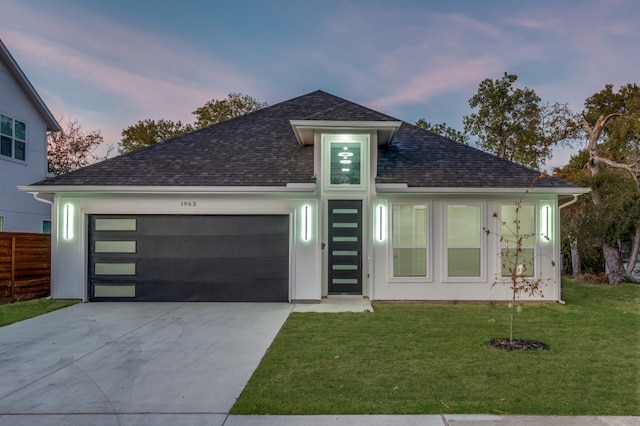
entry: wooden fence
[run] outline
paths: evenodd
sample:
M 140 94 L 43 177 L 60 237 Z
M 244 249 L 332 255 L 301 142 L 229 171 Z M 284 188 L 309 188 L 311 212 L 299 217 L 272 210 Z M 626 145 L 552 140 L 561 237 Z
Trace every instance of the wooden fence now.
M 0 304 L 4 304 L 44 297 L 50 295 L 51 251 L 51 238 L 49 234 L 16 233 L 8 232 L 0 232 Z

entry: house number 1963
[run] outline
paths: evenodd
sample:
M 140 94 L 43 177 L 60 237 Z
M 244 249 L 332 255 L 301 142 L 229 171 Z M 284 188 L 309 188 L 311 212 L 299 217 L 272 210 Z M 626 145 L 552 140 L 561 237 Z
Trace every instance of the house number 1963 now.
M 197 205 L 196 201 L 181 201 L 180 206 L 183 207 L 196 207 Z

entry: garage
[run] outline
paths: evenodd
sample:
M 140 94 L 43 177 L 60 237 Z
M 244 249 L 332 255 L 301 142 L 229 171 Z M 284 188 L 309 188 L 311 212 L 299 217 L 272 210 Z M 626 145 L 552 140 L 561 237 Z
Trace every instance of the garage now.
M 286 302 L 289 298 L 289 217 L 285 215 L 141 215 L 89 215 L 88 292 L 90 301 L 141 301 L 154 302 L 173 301 Z

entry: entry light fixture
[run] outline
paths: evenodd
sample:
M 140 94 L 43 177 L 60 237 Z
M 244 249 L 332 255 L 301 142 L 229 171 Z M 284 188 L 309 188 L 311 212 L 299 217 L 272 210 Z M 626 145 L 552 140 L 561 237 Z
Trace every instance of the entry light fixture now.
M 311 207 L 308 205 L 304 205 L 302 209 L 302 239 L 305 241 L 309 241 L 311 238 Z
M 381 242 L 385 240 L 386 236 L 386 209 L 384 205 L 379 205 L 376 209 L 376 227 L 375 231 L 376 235 L 376 239 Z
M 74 212 L 74 206 L 68 203 L 64 205 L 63 226 L 63 235 L 65 240 L 69 240 L 73 239 Z

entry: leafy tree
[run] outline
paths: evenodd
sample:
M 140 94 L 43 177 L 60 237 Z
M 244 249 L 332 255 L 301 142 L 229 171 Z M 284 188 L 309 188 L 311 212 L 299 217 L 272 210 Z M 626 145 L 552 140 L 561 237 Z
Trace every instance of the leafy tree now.
M 607 229 L 607 218 L 615 220 L 615 224 L 603 238 L 602 248 L 609 275 L 609 284 L 615 285 L 625 281 L 634 267 L 640 250 L 640 87 L 636 84 L 627 84 L 615 92 L 612 84 L 607 84 L 604 89 L 585 100 L 585 108 L 581 115 L 581 125 L 587 140 L 588 159 L 584 166 L 593 180 L 592 201 L 603 222 L 598 229 Z M 632 247 L 629 263 L 625 271 L 620 246 L 621 240 L 632 241 Z M 616 171 L 604 173 L 605 169 Z M 614 217 L 609 217 L 612 212 Z
M 75 120 L 69 120 L 63 130 L 58 132 L 53 132 L 48 135 L 48 171 L 58 175 L 66 173 L 88 165 L 96 148 L 105 141 L 99 131 L 83 132 L 79 123 Z
M 145 119 L 137 122 L 136 124 L 126 128 L 121 132 L 122 138 L 119 144 L 118 149 L 119 154 L 122 154 L 137 150 L 174 137 L 184 134 L 193 130 L 193 126 L 189 124 L 183 125 L 180 121 L 174 122 L 170 120 L 161 119 L 157 121 L 149 119 Z
M 219 100 L 213 99 L 207 102 L 201 107 L 192 112 L 196 117 L 195 128 L 201 128 L 252 112 L 267 106 L 267 103 L 263 103 L 250 96 L 231 92 L 226 99 Z
M 416 122 L 416 126 L 437 134 L 448 138 L 455 141 L 463 143 L 468 143 L 468 137 L 465 133 L 447 125 L 444 123 L 431 124 L 422 118 Z
M 542 104 L 539 96 L 531 89 L 513 88 L 518 76 L 506 73 L 498 80 L 486 79 L 480 83 L 477 93 L 469 101 L 469 105 L 478 111 L 463 118 L 466 134 L 476 136 L 478 146 L 482 149 L 520 164 L 537 169 L 552 157 L 552 148 L 558 143 L 573 137 L 576 130 L 575 117 L 566 104 Z
M 219 100 L 213 99 L 207 102 L 201 107 L 192 112 L 196 117 L 195 124 L 184 124 L 179 121 L 175 122 L 170 120 L 161 119 L 157 121 L 149 119 L 142 120 L 122 130 L 122 138 L 117 149 L 119 154 L 127 153 L 186 133 L 260 109 L 268 105 L 249 96 L 238 93 L 230 93 L 227 98 Z

